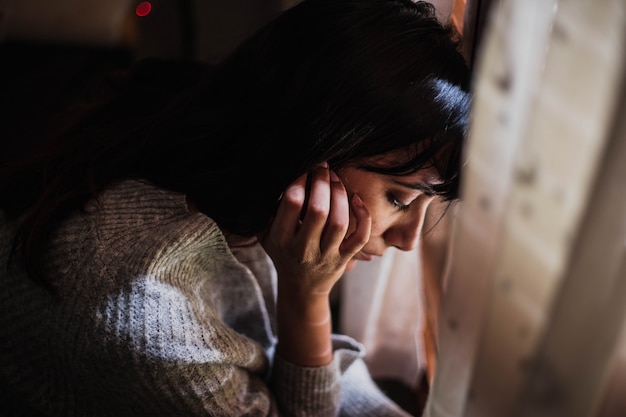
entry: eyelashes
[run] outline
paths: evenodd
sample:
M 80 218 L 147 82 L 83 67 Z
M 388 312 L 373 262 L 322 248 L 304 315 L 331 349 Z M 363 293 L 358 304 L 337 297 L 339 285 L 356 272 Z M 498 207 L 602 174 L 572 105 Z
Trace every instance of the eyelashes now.
M 391 193 L 388 193 L 387 196 L 388 200 L 395 209 L 399 211 L 408 211 L 410 206 L 407 204 L 402 203 L 396 196 Z
M 411 192 L 401 192 L 397 194 L 389 189 L 386 193 L 387 200 L 396 211 L 403 212 L 409 211 L 413 202 L 414 201 L 422 196 L 429 198 L 437 196 L 438 194 L 431 186 L 426 185 L 418 187 L 414 186 L 406 188 L 411 188 Z M 403 197 L 398 197 L 399 195 Z

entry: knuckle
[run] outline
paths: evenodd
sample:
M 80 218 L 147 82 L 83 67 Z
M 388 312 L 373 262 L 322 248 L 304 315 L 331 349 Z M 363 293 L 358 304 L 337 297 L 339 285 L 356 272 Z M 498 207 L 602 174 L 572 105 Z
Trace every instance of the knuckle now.
M 345 235 L 349 225 L 346 221 L 335 220 L 328 223 L 327 228 L 328 233 L 332 234 L 333 235 L 341 235 L 341 236 Z
M 284 195 L 282 200 L 288 207 L 295 208 L 300 207 L 303 205 L 304 201 L 305 198 L 303 193 L 297 192 L 289 192 Z
M 317 219 L 325 219 L 327 216 L 329 211 L 329 207 L 327 205 L 316 203 L 312 203 L 308 208 L 308 212 L 312 216 Z

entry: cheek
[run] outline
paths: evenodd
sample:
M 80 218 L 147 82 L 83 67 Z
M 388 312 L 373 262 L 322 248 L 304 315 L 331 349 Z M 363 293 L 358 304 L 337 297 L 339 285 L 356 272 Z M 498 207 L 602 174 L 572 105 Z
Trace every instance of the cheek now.
M 384 183 L 377 175 L 349 168 L 345 168 L 337 172 L 343 182 L 349 197 L 352 198 L 353 194 L 358 193 L 369 212 L 372 220 L 372 236 L 380 235 L 389 224 L 395 213 L 394 209 L 386 199 Z M 351 227 L 353 227 L 354 218 L 351 218 Z M 353 228 L 348 231 L 353 231 Z
M 393 210 L 384 210 L 380 205 L 380 201 L 363 199 L 363 202 L 369 213 L 371 218 L 371 227 L 370 238 L 381 236 L 388 227 L 392 224 L 394 216 Z M 349 228 L 347 234 L 354 232 L 356 225 L 355 219 L 351 212 Z
M 386 200 L 381 197 L 372 196 L 368 198 L 363 199 L 365 207 L 368 209 L 372 222 L 371 236 L 376 236 L 380 235 L 394 221 L 395 213 L 394 209 L 390 207 Z
M 371 237 L 377 237 L 382 236 L 385 231 L 390 228 L 392 222 L 389 215 L 384 217 L 379 215 L 380 216 L 372 216 Z

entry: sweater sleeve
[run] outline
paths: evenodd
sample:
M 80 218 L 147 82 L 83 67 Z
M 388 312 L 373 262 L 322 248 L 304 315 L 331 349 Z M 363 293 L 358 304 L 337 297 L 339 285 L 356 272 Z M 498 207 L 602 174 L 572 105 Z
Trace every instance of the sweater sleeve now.
M 293 416 L 307 416 L 311 415 L 330 416 L 338 416 L 341 403 L 341 392 L 342 374 L 353 362 L 363 354 L 363 347 L 350 338 L 335 335 L 333 342 L 334 357 L 331 363 L 325 366 L 317 367 L 302 367 L 291 364 L 277 354 L 275 358 L 271 378 L 271 385 L 279 403 L 283 408 L 284 415 Z M 294 406 L 299 404 L 304 405 L 300 410 Z
M 190 275 L 169 267 L 158 278 L 150 275 L 134 277 L 119 293 L 108 295 L 94 316 L 99 318 L 86 342 L 93 347 L 80 350 L 96 357 L 83 362 L 96 367 L 80 379 L 97 381 L 87 388 L 97 397 L 94 402 L 111 408 L 101 415 L 129 415 L 123 410 L 136 409 L 136 416 L 290 416 L 332 417 L 337 415 L 340 406 L 341 374 L 352 357 L 360 353 L 358 347 L 345 343 L 337 348 L 334 362 L 327 367 L 305 368 L 291 365 L 272 355 L 273 344 L 269 337 L 261 337 L 270 332 L 266 314 L 261 308 L 262 298 L 258 292 L 255 297 L 245 279 L 251 275 L 242 273 L 240 268 L 228 271 L 228 287 L 219 287 L 206 276 L 206 284 L 193 291 L 190 285 L 180 285 L 181 279 Z M 104 340 L 102 351 L 98 353 L 97 338 Z
M 310 415 L 352 417 L 411 417 L 379 389 L 371 377 L 363 359 L 364 347 L 353 339 L 347 336 L 334 334 L 333 339 L 334 358 L 329 365 L 317 368 L 303 368 L 291 364 L 276 356 L 272 380 L 273 389 L 280 403 L 285 405 L 284 413 L 288 416 L 306 416 Z M 307 404 L 307 407 L 299 409 L 293 407 L 294 404 Z M 310 412 L 316 410 L 315 414 Z
M 214 416 L 333 417 L 356 409 L 355 404 L 372 393 L 367 406 L 380 407 L 384 396 L 351 369 L 361 361 L 362 347 L 351 338 L 335 336 L 334 341 L 334 359 L 329 365 L 315 368 L 297 367 L 274 355 L 275 338 L 266 299 L 254 274 L 235 259 L 215 224 L 205 216 L 188 214 L 182 197 L 138 184 L 125 184 L 100 201 L 94 214 L 76 218 L 74 227 L 93 232 L 94 240 L 70 239 L 67 232 L 53 257 L 59 261 L 55 268 L 63 278 L 63 303 L 58 312 L 60 327 L 54 333 L 63 364 L 63 386 L 74 390 L 66 404 L 74 402 L 80 414 L 92 417 L 117 415 L 138 416 Z M 76 255 L 75 263 L 66 261 Z M 378 414 L 389 417 L 402 414 Z M 85 233 L 72 233 L 81 238 Z
M 238 416 L 333 417 L 339 415 L 341 406 L 347 406 L 346 412 L 356 411 L 354 400 L 358 402 L 377 392 L 373 386 L 362 385 L 358 375 L 353 379 L 350 369 L 357 364 L 363 354 L 362 346 L 349 337 L 334 335 L 334 360 L 327 366 L 311 368 L 296 366 L 285 361 L 279 356 L 274 356 L 269 377 L 267 373 L 270 364 L 262 346 L 219 320 L 206 320 L 212 314 L 207 311 L 200 314 L 188 305 L 179 291 L 152 278 L 146 277 L 134 282 L 130 292 L 109 298 L 101 317 L 103 321 L 103 332 L 95 328 L 97 334 L 108 334 L 107 339 L 111 341 L 103 352 L 97 353 L 99 365 L 94 374 L 85 377 L 95 382 L 89 386 L 92 395 L 100 396 L 94 403 L 106 404 L 101 410 L 104 415 L 120 414 L 129 409 L 138 411 L 135 415 Z M 378 401 L 385 397 L 380 393 L 368 402 L 382 409 Z M 355 389 L 341 391 L 346 383 Z
M 130 409 L 139 411 L 136 415 L 237 416 L 333 417 L 337 416 L 408 417 L 405 413 L 378 389 L 372 380 L 362 359 L 364 348 L 350 337 L 333 335 L 334 360 L 327 366 L 311 368 L 293 365 L 274 355 L 268 377 L 269 358 L 263 346 L 216 318 L 211 320 L 211 311 L 197 312 L 185 300 L 183 294 L 162 282 L 147 277 L 135 282 L 130 292 L 109 299 L 102 315 L 104 330 L 112 341 L 104 352 L 96 353 L 100 367 L 96 374 L 84 379 L 96 381 L 89 386 L 100 398 L 96 402 L 114 408 L 105 413 L 111 415 Z
M 357 359 L 345 372 L 342 379 L 342 384 L 341 417 L 409 417 L 411 416 L 381 391 L 371 377 L 365 363 L 362 359 Z
M 405 413 L 378 390 L 362 360 L 363 347 L 350 337 L 333 335 L 334 358 L 330 365 L 312 368 L 296 366 L 273 354 L 273 345 L 260 343 L 263 339 L 252 334 L 251 327 L 257 331 L 264 326 L 262 319 L 250 326 L 260 316 L 258 308 L 260 297 L 238 298 L 237 309 L 241 312 L 248 311 L 247 320 L 243 314 L 235 321 L 224 321 L 225 312 L 234 307 L 217 301 L 201 304 L 191 301 L 194 297 L 169 284 L 151 277 L 143 277 L 133 281 L 128 292 L 109 298 L 99 317 L 103 320 L 103 331 L 112 342 L 101 356 L 110 360 L 96 377 L 99 394 L 109 398 L 118 398 L 119 413 L 127 406 L 142 410 L 138 415 L 243 416 L 333 417 L 338 416 L 407 417 Z M 241 325 L 238 320 L 245 320 L 246 326 Z

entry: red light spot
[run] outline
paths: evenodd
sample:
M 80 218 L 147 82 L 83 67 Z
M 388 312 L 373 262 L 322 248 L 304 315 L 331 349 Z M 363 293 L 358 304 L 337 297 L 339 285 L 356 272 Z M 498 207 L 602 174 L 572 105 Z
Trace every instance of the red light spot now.
M 140 17 L 142 17 L 146 16 L 150 13 L 152 8 L 152 4 L 148 1 L 144 1 L 144 2 L 139 3 L 136 8 L 136 15 Z

